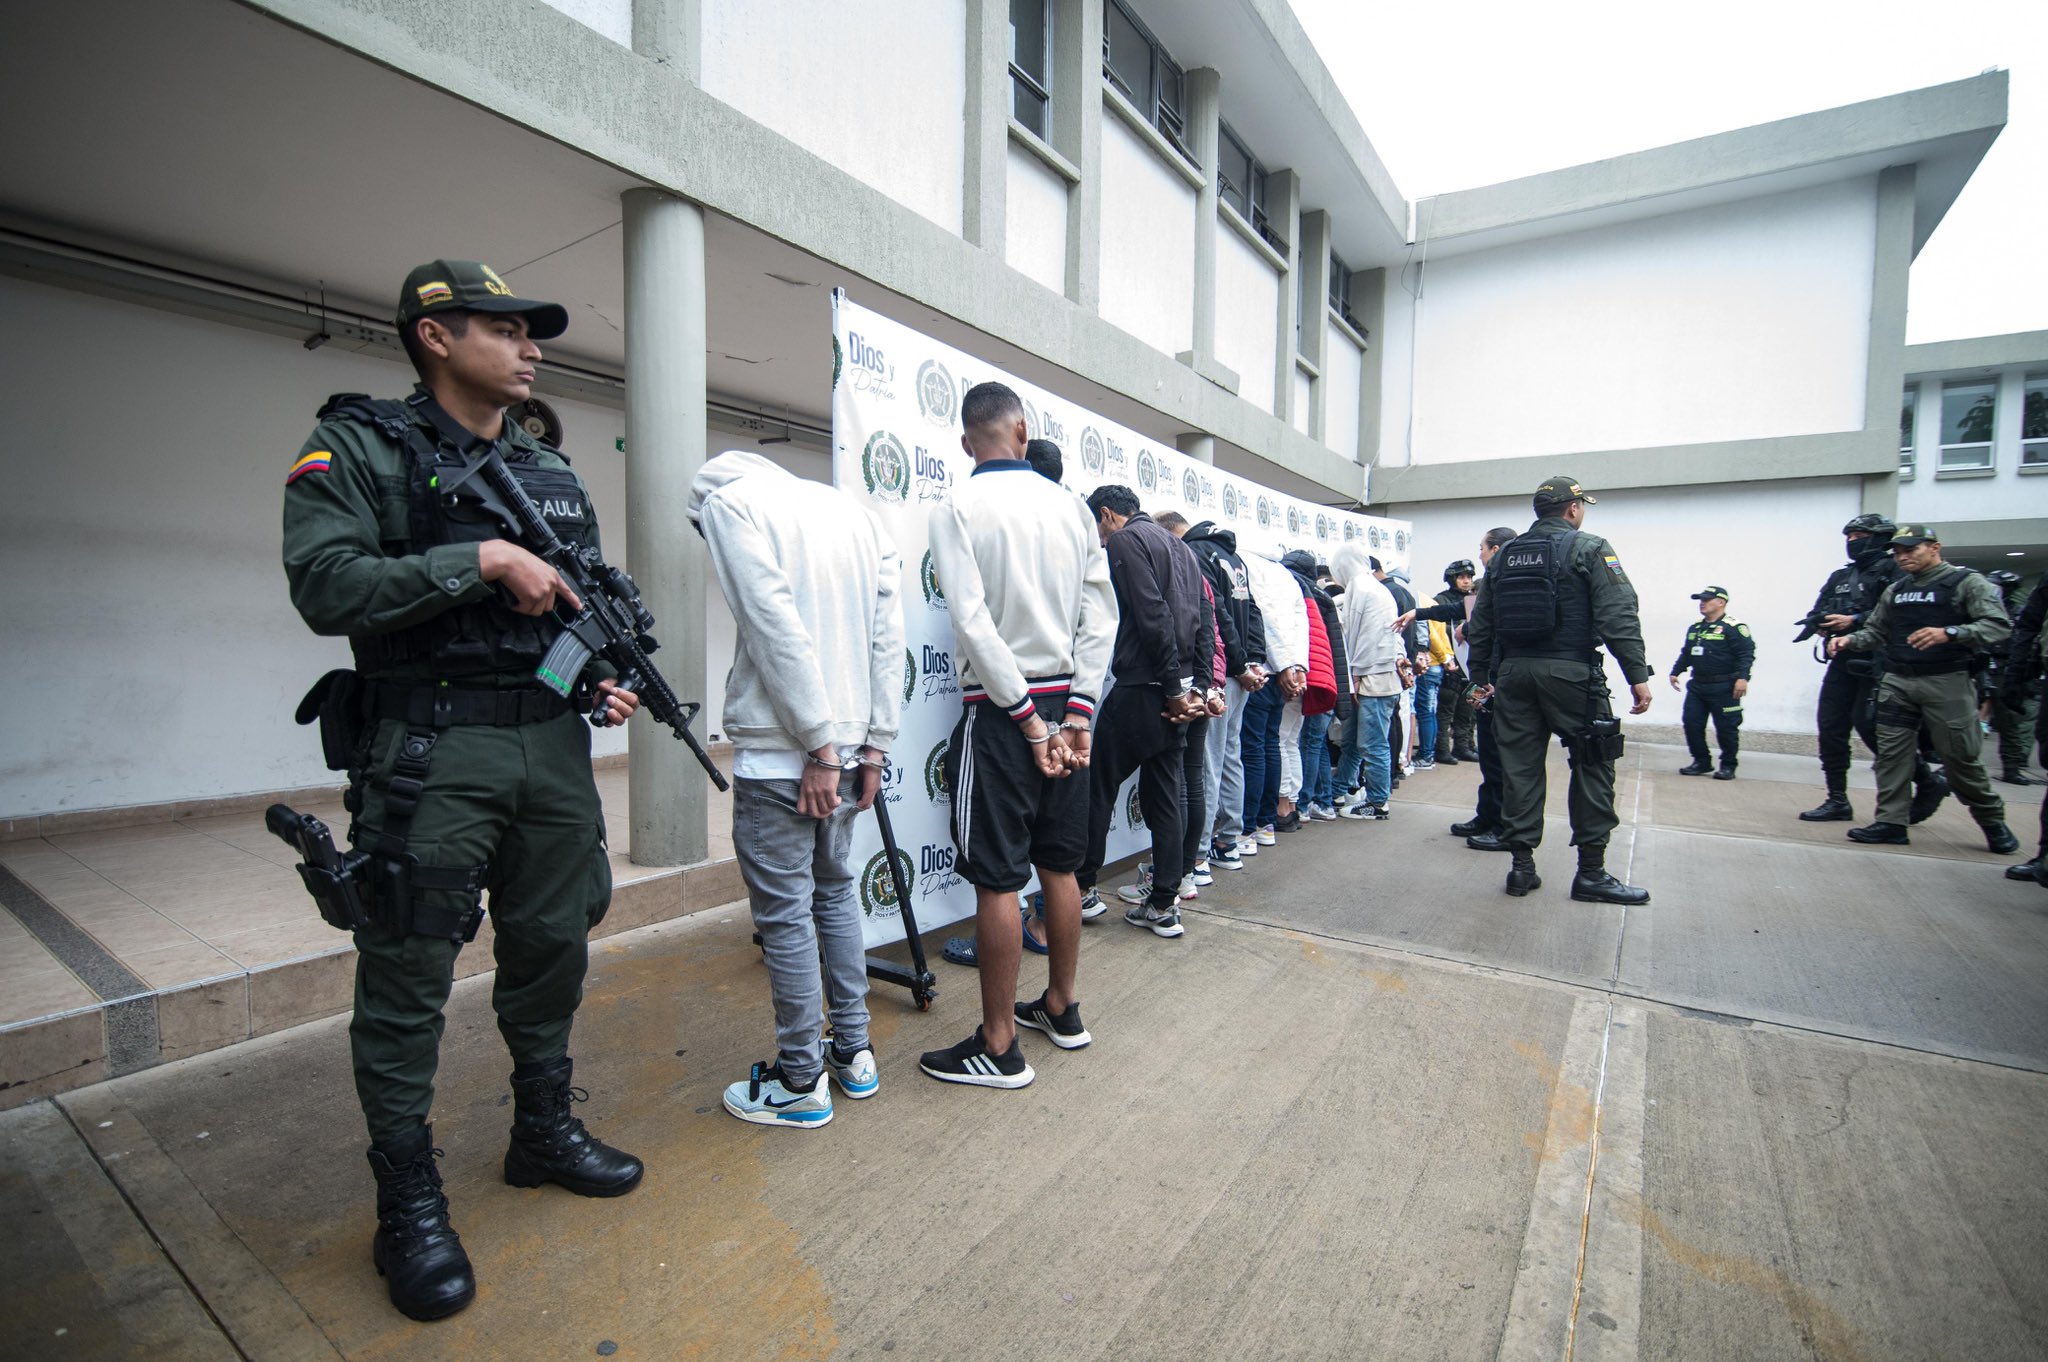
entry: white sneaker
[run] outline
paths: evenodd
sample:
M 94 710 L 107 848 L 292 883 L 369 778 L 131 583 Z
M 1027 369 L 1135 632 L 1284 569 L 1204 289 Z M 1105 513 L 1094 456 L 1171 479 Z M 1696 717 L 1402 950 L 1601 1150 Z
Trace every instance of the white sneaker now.
M 801 1129 L 815 1128 L 829 1122 L 833 1114 L 829 1083 L 822 1073 L 814 1080 L 809 1090 L 800 1092 L 786 1087 L 778 1063 L 753 1065 L 749 1080 L 732 1084 L 725 1091 L 722 1104 L 730 1114 L 750 1123 Z
M 1273 825 L 1266 825 L 1257 829 L 1255 834 L 1256 844 L 1263 847 L 1277 845 L 1277 831 Z
M 1259 844 L 1254 836 L 1248 834 L 1240 837 L 1237 843 L 1237 850 L 1240 857 L 1248 857 L 1255 856 L 1259 849 Z
M 1138 878 L 1134 883 L 1119 887 L 1116 892 L 1118 898 L 1130 904 L 1142 905 L 1150 901 L 1153 888 L 1153 877 L 1151 864 L 1142 864 L 1139 868 Z
M 1336 821 L 1340 815 L 1333 805 L 1319 803 L 1310 806 L 1306 815 L 1309 819 L 1320 821 Z
M 1208 860 L 1204 859 L 1196 861 L 1191 877 L 1195 887 L 1205 887 L 1214 883 L 1214 878 L 1210 864 Z
M 848 1058 L 842 1060 L 834 1042 L 828 1040 L 823 1047 L 823 1058 L 826 1071 L 847 1098 L 863 1099 L 874 1095 L 879 1085 L 878 1065 L 871 1049 L 864 1046 Z
M 1192 873 L 1182 877 L 1177 888 L 1177 900 L 1182 901 L 1195 900 L 1198 896 L 1198 889 L 1195 877 Z
M 1108 911 L 1107 906 L 1101 899 L 1096 889 L 1091 888 L 1082 895 L 1080 916 L 1084 922 L 1098 919 Z

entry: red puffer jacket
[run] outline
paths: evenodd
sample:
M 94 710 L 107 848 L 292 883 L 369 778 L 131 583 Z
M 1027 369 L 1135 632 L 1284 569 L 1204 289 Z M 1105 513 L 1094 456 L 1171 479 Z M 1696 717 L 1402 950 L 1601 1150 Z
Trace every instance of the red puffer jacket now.
M 1337 686 L 1328 634 L 1319 611 L 1311 601 L 1304 599 L 1303 603 L 1309 626 L 1309 662 L 1307 686 L 1302 698 L 1303 715 L 1315 715 L 1335 711 L 1337 700 Z

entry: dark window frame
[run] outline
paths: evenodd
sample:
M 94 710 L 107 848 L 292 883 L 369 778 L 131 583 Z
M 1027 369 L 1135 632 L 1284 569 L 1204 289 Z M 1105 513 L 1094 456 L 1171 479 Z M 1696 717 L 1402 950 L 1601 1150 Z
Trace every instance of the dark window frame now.
M 1362 336 L 1366 333 L 1366 329 L 1353 313 L 1350 304 L 1350 292 L 1354 271 L 1342 261 L 1333 249 L 1329 254 L 1329 272 L 1328 305 L 1345 323 Z
M 1286 241 L 1273 230 L 1267 211 L 1268 170 L 1251 151 L 1247 143 L 1226 122 L 1219 119 L 1219 147 L 1216 174 L 1219 197 L 1236 211 L 1270 247 L 1284 255 L 1288 249 Z M 1244 162 L 1249 183 L 1245 186 L 1237 186 L 1227 172 L 1227 155 L 1233 153 Z
M 1050 143 L 1053 127 L 1052 112 L 1054 0 L 1010 0 L 1010 52 L 1008 66 L 1011 82 L 1012 99 L 1010 117 L 1042 140 Z M 1035 72 L 1017 61 L 1017 8 L 1020 3 L 1037 5 L 1044 70 Z M 1021 95 L 1037 100 L 1037 112 L 1042 125 L 1036 127 L 1018 112 Z
M 1103 75 L 1191 165 L 1199 165 L 1186 139 L 1185 72 L 1148 28 L 1122 0 L 1107 0 L 1104 13 L 1103 40 Z M 1144 89 L 1132 88 L 1131 79 L 1137 79 L 1137 72 L 1119 72 L 1112 61 L 1112 36 L 1114 21 L 1120 16 L 1148 49 L 1148 68 L 1143 75 Z

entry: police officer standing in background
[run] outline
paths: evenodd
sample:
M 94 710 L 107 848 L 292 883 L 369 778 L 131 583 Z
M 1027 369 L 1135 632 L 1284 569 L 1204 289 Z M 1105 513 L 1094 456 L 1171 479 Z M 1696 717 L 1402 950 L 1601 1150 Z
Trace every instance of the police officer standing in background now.
M 2002 680 L 2020 661 L 2016 637 L 1992 654 L 1992 664 L 1986 676 L 1987 699 L 1990 706 L 1990 721 L 1997 738 L 2002 782 L 2024 786 L 2040 783 L 2026 773 L 2029 753 L 2034 744 L 2039 708 L 2039 694 L 2018 687 L 2009 696 Z M 1999 590 L 2008 618 L 2014 622 L 2016 631 L 2023 602 L 2019 592 L 2021 575 L 2002 568 L 1985 575 Z
M 1820 805 L 1799 815 L 1802 821 L 1850 821 L 1855 815 L 1847 794 L 1847 777 L 1852 757 L 1850 738 L 1853 731 L 1875 755 L 1879 744 L 1872 716 L 1875 690 L 1884 667 L 1882 657 L 1835 653 L 1831 648 L 1816 708 L 1819 754 L 1828 795 Z M 1837 569 L 1822 587 L 1797 643 L 1816 633 L 1841 637 L 1861 626 L 1883 590 L 1900 575 L 1887 549 L 1896 526 L 1879 513 L 1864 513 L 1842 526 L 1850 562 Z M 1909 822 L 1918 823 L 1930 816 L 1945 797 L 1946 783 L 1923 755 L 1916 760 Z
M 1736 774 L 1743 700 L 1749 686 L 1755 648 L 1748 626 L 1727 617 L 1728 593 L 1724 587 L 1709 586 L 1690 597 L 1699 603 L 1700 621 L 1690 626 L 1670 676 L 1672 688 L 1679 689 L 1681 673 L 1691 670 L 1692 677 L 1686 688 L 1682 720 L 1692 762 L 1678 773 L 1695 777 L 1712 771 L 1716 780 L 1733 780 Z M 1711 761 L 1704 731 L 1711 715 L 1721 758 L 1717 770 Z
M 574 1115 L 568 1042 L 586 971 L 588 934 L 609 907 L 611 884 L 586 723 L 571 702 L 536 682 L 534 670 L 561 630 L 553 611 L 581 604 L 551 565 L 508 538 L 493 517 L 451 488 L 470 460 L 494 448 L 564 541 L 595 546 L 598 533 L 587 492 L 564 458 L 505 417 L 505 408 L 529 397 L 542 341 L 566 330 L 565 308 L 520 297 L 479 262 L 438 260 L 411 271 L 401 291 L 396 327 L 422 382 L 403 403 L 345 395 L 330 400 L 286 479 L 282 554 L 294 605 L 316 634 L 348 636 L 357 668 L 326 695 L 339 720 L 359 728 L 348 761 L 353 845 L 372 856 L 370 923 L 354 933 L 358 954 L 350 1044 L 378 1190 L 373 1260 L 396 1308 L 414 1319 L 438 1319 L 464 1308 L 476 1293 L 470 1263 L 451 1224 L 429 1122 L 438 1052 L 457 954 L 477 926 L 480 891 L 489 890 L 496 970 L 492 1001 L 512 1060 L 513 1127 L 502 1175 L 514 1187 L 553 1182 L 583 1196 L 620 1196 L 640 1183 L 642 1162 L 594 1139 Z M 606 679 L 586 696 L 614 724 L 626 722 L 638 700 Z
M 1529 530 L 1500 550 L 1483 579 L 1469 628 L 1472 684 L 1492 687 L 1493 728 L 1505 785 L 1499 838 L 1513 855 L 1505 892 L 1520 897 L 1541 886 L 1532 855 L 1542 836 L 1548 742 L 1553 735 L 1564 738 L 1570 755 L 1569 819 L 1580 862 L 1570 895 L 1580 901 L 1635 905 L 1649 901 L 1648 891 L 1625 884 L 1604 869 L 1605 848 L 1618 821 L 1614 803 L 1615 762 L 1620 750 L 1619 724 L 1612 716 L 1599 649 L 1603 642 L 1621 666 L 1632 693 L 1631 715 L 1648 711 L 1652 698 L 1636 595 L 1613 549 L 1604 539 L 1581 531 L 1587 505 L 1595 501 L 1571 478 L 1554 476 L 1539 486 L 1532 501 L 1538 518 Z
M 1918 735 L 1924 724 L 1944 762 L 1951 790 L 1972 811 L 1992 852 L 2003 855 L 2018 848 L 2018 839 L 2005 824 L 2003 802 L 1991 789 L 1982 761 L 1975 689 L 1970 675 L 1973 653 L 2006 643 L 2013 631 L 1996 589 L 1976 571 L 1943 562 L 1936 530 L 1926 525 L 1903 525 L 1892 536 L 1889 550 L 1903 575 L 1882 594 L 1859 629 L 1830 641 L 1828 653 L 1883 651 L 1886 669 L 1877 694 L 1879 805 L 1874 823 L 1849 830 L 1849 839 L 1864 843 L 1907 845 L 1908 782 L 1917 754 Z

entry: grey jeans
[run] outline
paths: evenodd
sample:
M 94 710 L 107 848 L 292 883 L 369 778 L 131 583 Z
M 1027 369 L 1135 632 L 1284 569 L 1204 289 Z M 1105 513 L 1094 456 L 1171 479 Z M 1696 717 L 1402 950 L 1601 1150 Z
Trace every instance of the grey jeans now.
M 1242 834 L 1243 774 L 1241 739 L 1244 711 L 1249 695 L 1234 677 L 1225 681 L 1226 711 L 1220 718 L 1212 718 L 1208 726 L 1204 809 L 1213 811 L 1213 840 L 1219 844 L 1233 843 Z
M 796 812 L 797 780 L 734 780 L 734 841 L 769 976 L 777 1033 L 778 1061 L 785 1076 L 800 1087 L 819 1075 L 823 1065 L 821 1025 L 828 1015 L 841 1052 L 868 1046 L 867 982 L 860 910 L 848 861 L 854 819 L 857 771 L 842 776 L 839 808 L 826 820 L 813 819 Z

